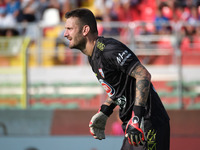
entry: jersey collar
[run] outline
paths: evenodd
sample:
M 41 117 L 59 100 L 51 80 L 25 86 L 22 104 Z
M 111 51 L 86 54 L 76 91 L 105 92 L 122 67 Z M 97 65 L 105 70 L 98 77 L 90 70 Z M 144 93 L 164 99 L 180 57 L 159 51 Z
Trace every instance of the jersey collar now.
M 97 44 L 100 38 L 99 36 L 96 40 L 95 46 L 94 46 L 91 58 L 92 58 L 93 61 L 95 58 L 95 53 L 97 49 Z

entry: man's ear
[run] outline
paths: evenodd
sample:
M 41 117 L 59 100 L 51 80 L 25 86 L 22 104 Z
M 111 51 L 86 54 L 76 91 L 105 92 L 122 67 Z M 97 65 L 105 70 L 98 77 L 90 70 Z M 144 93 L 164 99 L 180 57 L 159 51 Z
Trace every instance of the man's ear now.
M 84 25 L 82 32 L 85 37 L 89 32 L 90 30 L 90 28 L 88 25 Z

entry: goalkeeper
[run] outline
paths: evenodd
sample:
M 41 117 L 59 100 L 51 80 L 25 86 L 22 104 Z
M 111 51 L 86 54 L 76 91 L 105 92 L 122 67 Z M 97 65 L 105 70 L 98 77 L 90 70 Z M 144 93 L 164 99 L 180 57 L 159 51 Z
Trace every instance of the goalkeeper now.
M 69 47 L 72 48 L 78 49 L 87 56 L 92 69 L 98 80 L 108 94 L 108 98 L 102 105 L 97 113 L 92 118 L 89 124 L 90 133 L 92 134 L 94 138 L 100 140 L 105 139 L 105 135 L 104 131 L 108 117 L 112 114 L 114 108 L 118 105 L 120 108 L 119 116 L 123 123 L 122 125 L 125 135 L 121 150 L 169 150 L 170 133 L 169 118 L 165 109 L 151 82 L 151 75 L 147 70 L 140 62 L 135 54 L 124 44 L 112 38 L 106 38 L 98 36 L 97 26 L 95 18 L 92 12 L 87 9 L 82 8 L 80 9 L 76 9 L 66 13 L 65 16 L 66 20 L 65 25 L 65 31 L 64 35 L 69 41 Z

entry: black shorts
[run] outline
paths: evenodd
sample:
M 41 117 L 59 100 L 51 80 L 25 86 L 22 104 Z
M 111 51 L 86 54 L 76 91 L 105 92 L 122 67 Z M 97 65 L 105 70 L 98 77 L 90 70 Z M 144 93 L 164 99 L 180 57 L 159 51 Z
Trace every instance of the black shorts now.
M 152 129 L 148 131 L 145 135 L 147 139 L 147 141 L 144 146 L 139 146 L 137 147 L 133 145 L 130 145 L 128 141 L 128 138 L 125 137 L 122 145 L 121 150 L 169 150 L 170 148 L 170 127 L 169 123 L 168 123 L 163 126 L 155 130 L 156 129 Z

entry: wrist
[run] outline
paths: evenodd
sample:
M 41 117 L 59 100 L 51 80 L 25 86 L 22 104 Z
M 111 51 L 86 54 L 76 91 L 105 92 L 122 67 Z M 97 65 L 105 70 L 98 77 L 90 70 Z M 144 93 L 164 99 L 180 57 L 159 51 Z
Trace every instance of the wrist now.
M 117 106 L 113 103 L 109 105 L 102 104 L 100 108 L 100 111 L 104 113 L 105 115 L 109 117 L 113 112 L 113 109 Z
M 141 106 L 139 106 L 135 105 L 133 108 L 133 113 L 132 118 L 133 116 L 133 115 L 138 117 L 139 119 L 139 125 L 141 122 L 142 118 L 144 115 L 145 111 L 145 107 Z

